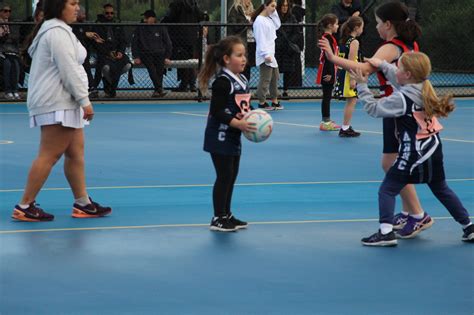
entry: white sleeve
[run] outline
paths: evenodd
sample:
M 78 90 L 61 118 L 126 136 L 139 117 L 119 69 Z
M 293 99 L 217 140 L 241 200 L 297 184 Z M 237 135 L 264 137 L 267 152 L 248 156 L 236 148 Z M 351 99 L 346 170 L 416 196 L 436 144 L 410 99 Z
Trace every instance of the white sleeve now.
M 265 23 L 261 19 L 257 19 L 255 20 L 253 30 L 254 28 L 254 34 L 255 40 L 257 44 L 258 49 L 257 53 L 264 56 L 265 57 L 272 56 L 273 54 L 269 40 L 267 34 L 268 31 Z
M 88 86 L 84 82 L 82 73 L 84 72 L 83 66 L 77 62 L 77 53 L 74 45 L 72 41 L 77 39 L 73 37 L 64 29 L 57 27 L 48 31 L 48 40 L 50 44 L 52 60 L 56 65 L 58 69 L 61 81 L 65 88 L 79 104 L 81 106 L 87 106 L 90 102 L 88 95 Z

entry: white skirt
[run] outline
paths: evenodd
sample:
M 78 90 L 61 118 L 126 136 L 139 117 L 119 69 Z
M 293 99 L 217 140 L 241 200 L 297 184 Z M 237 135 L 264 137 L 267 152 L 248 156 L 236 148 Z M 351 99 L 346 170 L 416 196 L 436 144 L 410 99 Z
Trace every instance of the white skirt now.
M 82 107 L 77 109 L 69 110 L 60 110 L 53 112 L 31 116 L 30 119 L 30 128 L 48 125 L 60 124 L 65 127 L 79 129 L 84 127 L 84 125 L 89 125 L 89 122 L 83 119 L 83 115 L 84 113 Z

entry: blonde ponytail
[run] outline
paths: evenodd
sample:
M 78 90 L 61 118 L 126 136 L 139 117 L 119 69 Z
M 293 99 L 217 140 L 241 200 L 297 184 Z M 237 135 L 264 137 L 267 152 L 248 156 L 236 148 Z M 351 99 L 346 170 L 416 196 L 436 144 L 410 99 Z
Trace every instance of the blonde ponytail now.
M 423 84 L 422 89 L 422 97 L 425 114 L 429 118 L 434 117 L 446 117 L 456 108 L 452 100 L 452 95 L 446 95 L 440 99 L 437 95 L 431 83 L 428 78 L 431 72 L 431 63 L 429 58 L 426 54 L 419 52 L 408 52 L 403 54 L 399 61 L 405 70 L 410 72 L 414 80 Z
M 424 110 L 427 117 L 430 118 L 434 116 L 437 117 L 446 117 L 455 109 L 455 105 L 452 101 L 452 95 L 447 95 L 441 98 L 438 97 L 430 81 L 428 80 L 424 80 L 422 90 L 422 95 Z

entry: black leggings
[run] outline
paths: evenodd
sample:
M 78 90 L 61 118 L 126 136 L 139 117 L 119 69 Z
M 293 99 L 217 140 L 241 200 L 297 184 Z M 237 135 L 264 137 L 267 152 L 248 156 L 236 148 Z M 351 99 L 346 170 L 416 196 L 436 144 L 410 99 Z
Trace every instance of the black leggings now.
M 211 153 L 211 156 L 217 175 L 213 190 L 213 196 L 214 216 L 219 217 L 226 216 L 231 214 L 231 202 L 234 184 L 236 180 L 239 170 L 240 156 L 229 156 Z
M 332 84 L 322 84 L 323 97 L 321 105 L 321 108 L 322 120 L 325 121 L 330 119 L 330 103 L 332 98 L 332 94 L 334 85 Z

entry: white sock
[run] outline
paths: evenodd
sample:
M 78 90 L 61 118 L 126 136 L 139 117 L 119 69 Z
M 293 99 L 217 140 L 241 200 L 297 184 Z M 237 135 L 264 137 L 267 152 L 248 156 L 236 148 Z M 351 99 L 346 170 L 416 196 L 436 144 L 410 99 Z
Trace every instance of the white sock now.
M 424 216 L 424 212 L 423 212 L 419 214 L 414 215 L 412 214 L 409 215 L 412 216 L 414 218 L 419 220 L 423 218 Z
M 30 205 L 28 204 L 18 204 L 20 208 L 24 210 L 28 208 Z
M 409 214 L 409 213 L 405 211 L 401 211 L 401 212 L 404 216 L 408 216 Z
M 381 233 L 384 235 L 388 234 L 393 231 L 393 226 L 392 224 L 382 223 L 381 222 L 380 227 Z
M 469 224 L 463 226 L 463 229 L 465 229 L 474 223 L 470 222 Z
M 345 131 L 349 129 L 350 125 L 342 125 L 342 130 Z
M 85 206 L 91 203 L 88 195 L 81 197 L 77 199 L 75 199 L 75 203 L 79 205 L 80 206 Z

